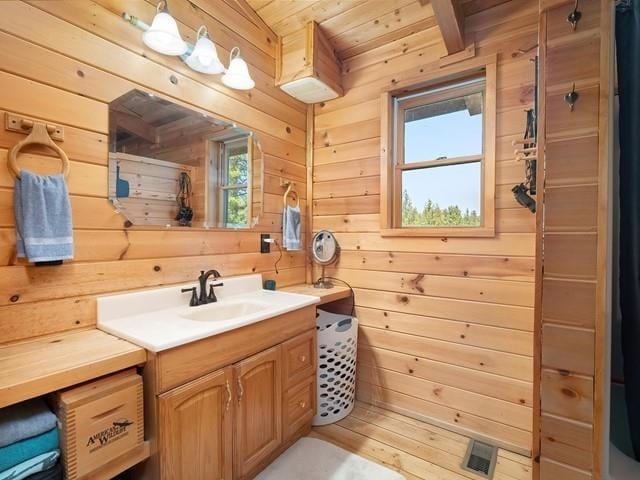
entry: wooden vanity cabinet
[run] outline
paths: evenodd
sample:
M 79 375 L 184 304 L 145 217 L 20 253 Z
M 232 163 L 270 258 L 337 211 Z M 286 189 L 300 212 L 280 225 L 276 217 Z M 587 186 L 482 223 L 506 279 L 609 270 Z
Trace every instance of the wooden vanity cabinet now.
M 147 480 L 250 480 L 300 437 L 308 433 L 315 410 L 315 307 L 311 306 L 235 330 L 155 354 L 150 354 L 144 371 L 146 432 L 152 448 L 151 458 L 139 469 L 135 478 Z
M 161 478 L 168 480 L 176 480 L 204 478 L 213 480 L 232 479 L 233 447 L 232 440 L 233 432 L 233 413 L 231 383 L 233 379 L 232 369 L 228 367 L 207 375 L 159 396 L 159 413 L 161 461 Z

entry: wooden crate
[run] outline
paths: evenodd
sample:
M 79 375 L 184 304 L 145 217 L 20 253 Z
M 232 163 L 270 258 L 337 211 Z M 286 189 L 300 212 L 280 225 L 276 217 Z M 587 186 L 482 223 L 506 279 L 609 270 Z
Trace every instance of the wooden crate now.
M 91 477 L 90 473 L 140 446 L 144 442 L 143 397 L 142 377 L 136 374 L 135 369 L 131 369 L 55 394 L 54 404 L 61 426 L 61 446 L 63 462 L 68 480 L 81 479 Z

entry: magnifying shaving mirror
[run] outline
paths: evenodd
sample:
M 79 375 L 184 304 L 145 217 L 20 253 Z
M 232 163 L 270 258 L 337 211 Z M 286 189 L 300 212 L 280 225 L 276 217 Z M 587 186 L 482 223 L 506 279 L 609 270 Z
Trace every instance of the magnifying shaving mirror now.
M 332 264 L 337 261 L 339 253 L 339 246 L 333 234 L 325 229 L 316 233 L 313 237 L 311 244 L 311 256 L 314 262 L 322 267 L 322 273 L 320 278 L 313 284 L 315 288 L 323 288 L 327 289 L 333 287 L 333 283 L 325 277 L 325 270 L 326 266 Z

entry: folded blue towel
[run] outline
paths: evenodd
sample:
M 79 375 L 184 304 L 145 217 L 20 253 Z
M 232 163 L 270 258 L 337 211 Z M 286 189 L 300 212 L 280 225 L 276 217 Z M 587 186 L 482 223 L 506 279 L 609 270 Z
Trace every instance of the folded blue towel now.
M 64 473 L 62 464 L 59 462 L 52 467 L 48 469 L 41 472 L 30 475 L 25 479 L 29 480 L 63 480 Z
M 0 409 L 0 448 L 25 439 L 39 435 L 56 427 L 57 423 L 57 418 L 49 409 L 43 399 L 38 398 L 16 404 Z
M 18 257 L 26 257 L 31 262 L 52 262 L 73 258 L 73 239 L 71 209 L 66 183 L 63 175 L 40 176 L 22 169 L 20 173 L 20 179 L 16 179 L 14 191 L 14 205 L 16 225 L 16 248 Z
M 0 472 L 0 480 L 21 480 L 38 473 L 43 472 L 55 466 L 60 456 L 60 451 L 56 449 L 42 454 L 27 460 L 5 470 Z
M 283 217 L 283 245 L 286 250 L 300 250 L 301 248 L 300 208 L 288 206 L 284 208 Z
M 4 471 L 21 463 L 45 453 L 57 449 L 59 445 L 58 428 L 54 429 L 34 437 L 23 440 L 4 447 L 0 448 L 0 472 Z

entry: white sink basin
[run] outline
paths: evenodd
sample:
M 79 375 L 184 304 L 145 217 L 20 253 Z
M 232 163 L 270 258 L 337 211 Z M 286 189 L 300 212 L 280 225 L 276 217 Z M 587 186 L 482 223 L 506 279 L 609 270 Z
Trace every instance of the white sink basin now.
M 189 307 L 190 293 L 181 293 L 181 289 L 193 287 L 194 285 L 181 285 L 134 292 L 98 298 L 98 328 L 143 347 L 150 351 L 157 352 L 222 333 L 318 303 L 318 297 L 262 289 L 262 277 L 258 274 L 238 277 L 224 278 L 224 286 L 214 288 L 218 301 L 210 304 L 193 307 Z
M 196 321 L 213 322 L 224 321 L 243 316 L 256 313 L 265 310 L 269 308 L 269 304 L 261 302 L 244 301 L 236 300 L 227 300 L 229 301 L 210 304 L 194 308 L 193 312 L 183 315 L 183 318 Z

